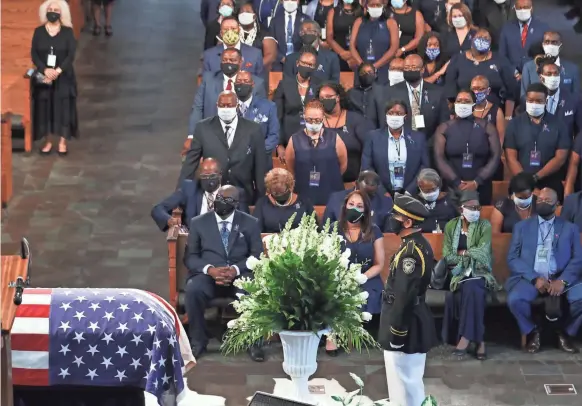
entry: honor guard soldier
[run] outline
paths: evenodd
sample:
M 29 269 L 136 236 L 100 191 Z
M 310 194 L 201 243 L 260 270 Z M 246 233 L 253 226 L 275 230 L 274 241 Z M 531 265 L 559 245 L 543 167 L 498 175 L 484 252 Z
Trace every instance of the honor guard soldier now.
M 434 256 L 429 242 L 423 237 L 419 225 L 430 214 L 423 204 L 409 195 L 395 194 L 393 213 L 390 219 L 391 229 L 402 238 L 402 244 L 391 260 L 390 273 L 384 291 L 379 336 L 379 342 L 383 347 L 390 401 L 401 406 L 419 406 L 425 399 L 423 379 L 427 351 L 438 344 L 433 316 L 425 300 L 425 294 L 430 282 L 434 261 Z

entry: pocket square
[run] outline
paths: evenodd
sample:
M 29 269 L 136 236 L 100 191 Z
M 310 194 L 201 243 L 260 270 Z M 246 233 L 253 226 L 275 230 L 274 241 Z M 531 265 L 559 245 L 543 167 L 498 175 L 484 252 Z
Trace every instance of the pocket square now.
M 566 116 L 570 116 L 573 115 L 573 111 L 571 109 L 570 111 L 566 111 L 564 115 Z

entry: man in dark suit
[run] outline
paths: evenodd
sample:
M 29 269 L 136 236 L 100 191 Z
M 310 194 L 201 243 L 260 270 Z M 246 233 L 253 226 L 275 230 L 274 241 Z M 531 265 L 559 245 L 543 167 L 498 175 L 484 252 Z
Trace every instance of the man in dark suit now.
M 166 232 L 170 226 L 181 225 L 188 227 L 192 218 L 213 210 L 213 203 L 217 196 L 218 190 L 221 185 L 221 170 L 220 165 L 216 159 L 208 157 L 204 159 L 196 175 L 196 180 L 184 179 L 179 188 L 161 202 L 155 205 L 151 211 L 151 215 L 161 231 Z M 248 213 L 249 209 L 245 199 L 245 191 L 239 188 L 241 198 L 239 202 L 239 210 Z M 182 214 L 181 219 L 172 218 L 172 211 L 178 208 L 182 209 Z
M 242 55 L 242 69 L 248 71 L 259 77 L 263 72 L 263 62 L 262 51 L 256 48 L 247 45 L 240 42 L 240 26 L 235 17 L 227 17 L 222 20 L 220 33 L 223 43 L 208 49 L 203 52 L 204 72 L 211 72 L 216 73 L 221 71 L 221 56 L 223 51 L 227 48 L 234 48 L 239 49 Z
M 540 333 L 531 316 L 531 304 L 537 297 L 542 296 L 545 302 L 546 318 L 558 328 L 558 347 L 569 354 L 579 352 L 570 339 L 576 336 L 582 324 L 582 248 L 580 242 L 580 232 L 577 226 L 555 215 L 558 199 L 555 191 L 545 187 L 540 192 L 536 205 L 537 216 L 533 216 L 516 224 L 513 231 L 507 258 L 510 274 L 505 286 L 508 296 L 507 300 L 508 306 L 518 323 L 521 332 L 526 338 L 525 352 L 534 353 L 540 351 Z M 564 304 L 564 300 L 568 302 L 568 310 Z
M 372 211 L 372 218 L 374 223 L 382 229 L 385 223 L 387 216 L 392 212 L 393 202 L 391 197 L 387 196 L 383 193 L 383 189 L 380 184 L 380 178 L 376 173 L 370 170 L 365 170 L 360 173 L 356 183 L 355 187 L 350 189 L 333 193 L 331 195 L 325 209 L 322 222 L 325 223 L 329 219 L 331 224 L 339 220 L 342 209 L 346 196 L 355 190 L 361 191 L 367 195 L 370 200 Z
M 298 9 L 300 0 L 292 1 L 286 0 L 282 2 L 284 10 L 279 10 L 271 20 L 269 27 L 270 34 L 277 42 L 277 57 L 272 67 L 272 71 L 277 72 L 281 72 L 287 56 L 298 50 L 296 48 L 300 41 L 299 35 L 301 23 L 310 19 Z
M 278 145 L 279 139 L 280 126 L 277 115 L 277 108 L 275 103 L 262 96 L 256 94 L 254 90 L 256 86 L 254 79 L 250 73 L 246 72 L 240 72 L 237 76 L 235 84 L 235 91 L 238 97 L 239 103 L 238 108 L 239 112 L 239 116 L 259 124 L 265 140 L 266 158 L 266 166 L 265 171 L 267 172 L 273 168 L 272 154 Z
M 217 99 L 218 115 L 202 120 L 196 125 L 191 144 L 183 163 L 179 181 L 193 178 L 203 156 L 212 157 L 218 160 L 223 169 L 221 184 L 225 185 L 230 184 L 244 189 L 248 202 L 253 202 L 259 196 L 264 195 L 265 191 L 264 181 L 265 169 L 265 139 L 259 125 L 251 121 L 238 116 L 237 112 L 238 100 L 234 92 L 222 92 Z
M 227 48 L 221 55 L 221 72 L 204 72 L 202 82 L 196 93 L 189 121 L 189 139 L 193 135 L 196 124 L 201 120 L 217 114 L 216 102 L 220 93 L 224 91 L 235 91 L 234 85 L 238 75 L 242 70 L 242 55 L 239 49 L 233 48 Z M 253 90 L 254 93 L 264 98 L 267 96 L 265 88 L 264 80 L 254 75 L 253 79 L 255 83 Z
M 572 223 L 576 225 L 582 229 L 582 190 L 569 195 L 565 197 L 563 206 L 560 215 L 561 218 Z
M 208 341 L 204 317 L 204 312 L 210 300 L 216 297 L 232 297 L 236 293 L 244 293 L 232 286 L 232 282 L 240 276 L 252 277 L 252 271 L 246 267 L 246 260 L 252 256 L 258 258 L 263 251 L 263 247 L 260 230 L 257 219 L 236 209 L 239 198 L 238 190 L 232 186 L 223 186 L 219 190 L 214 203 L 214 211 L 192 218 L 185 259 L 185 264 L 189 271 L 189 278 L 185 287 L 186 298 L 185 303 L 188 316 L 193 355 L 198 358 L 206 349 Z M 264 361 L 264 354 L 262 349 L 259 345 L 249 348 L 251 358 L 255 361 Z
M 317 57 L 316 68 L 312 75 L 323 81 L 331 81 L 339 83 L 340 77 L 340 62 L 337 54 L 320 46 L 320 38 L 321 28 L 317 22 L 310 20 L 306 20 L 302 22 L 300 30 L 300 43 L 296 44 L 296 48 L 304 46 L 311 46 L 317 50 Z M 297 62 L 301 52 L 294 52 L 286 57 L 284 65 L 284 73 L 290 76 L 294 76 L 298 73 L 297 66 Z

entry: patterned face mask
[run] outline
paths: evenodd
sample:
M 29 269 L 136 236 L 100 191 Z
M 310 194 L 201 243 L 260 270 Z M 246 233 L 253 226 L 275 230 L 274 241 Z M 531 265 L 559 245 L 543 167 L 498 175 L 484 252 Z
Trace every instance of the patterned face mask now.
M 237 44 L 240 40 L 239 33 L 237 30 L 232 29 L 224 32 L 223 36 L 222 34 L 222 39 L 224 43 L 228 46 L 232 46 Z

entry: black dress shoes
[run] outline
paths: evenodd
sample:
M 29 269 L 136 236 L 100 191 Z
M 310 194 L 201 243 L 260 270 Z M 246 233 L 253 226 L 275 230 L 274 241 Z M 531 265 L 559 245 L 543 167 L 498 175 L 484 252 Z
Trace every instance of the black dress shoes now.
M 248 350 L 249 355 L 252 360 L 256 362 L 264 362 L 265 360 L 265 354 L 262 346 L 252 345 Z
M 529 334 L 528 333 L 526 344 L 524 350 L 527 352 L 532 354 L 537 353 L 540 351 L 540 334 L 539 330 L 535 329 Z
M 572 342 L 569 336 L 563 333 L 558 333 L 558 348 L 563 351 L 570 354 L 574 354 L 580 352 Z

